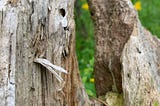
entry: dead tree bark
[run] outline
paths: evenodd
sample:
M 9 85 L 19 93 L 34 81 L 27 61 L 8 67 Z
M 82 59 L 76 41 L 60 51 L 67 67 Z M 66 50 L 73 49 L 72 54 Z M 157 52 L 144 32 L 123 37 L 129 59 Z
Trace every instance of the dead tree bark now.
M 98 96 L 105 95 L 107 91 L 122 92 L 122 87 L 121 68 L 120 57 L 125 44 L 128 40 L 133 30 L 134 25 L 136 18 L 136 13 L 130 1 L 126 0 L 88 0 L 89 5 L 91 13 L 95 26 L 95 40 L 96 44 L 95 57 L 95 67 L 94 65 L 95 81 L 97 94 Z
M 139 22 L 138 15 L 134 9 L 132 3 L 128 0 L 88 0 L 91 12 L 92 17 L 95 25 L 95 38 L 96 44 L 95 67 L 95 77 L 97 94 L 98 96 L 105 95 L 109 91 L 116 91 L 121 92 L 122 88 L 121 84 L 123 85 L 124 105 L 127 106 L 159 106 L 160 104 L 160 45 L 160 40 L 149 33 L 151 32 L 146 31 Z M 120 78 L 122 74 L 122 79 Z
M 84 90 L 78 71 L 78 67 L 75 52 L 75 27 L 73 17 L 73 12 L 74 0 L 63 1 L 39 0 L 1 0 L 0 3 L 0 68 L 0 105 L 5 106 L 36 106 L 34 105 L 41 106 L 87 106 L 91 104 Z M 103 95 L 110 90 L 118 92 L 122 92 L 121 81 L 121 64 L 122 66 L 123 90 L 124 91 L 125 105 L 129 106 L 142 105 L 160 105 L 159 97 L 160 99 L 159 70 L 160 55 L 159 57 L 160 41 L 156 38 L 151 36 L 148 32 L 144 30 L 138 22 L 137 15 L 133 8 L 130 1 L 126 0 L 107 0 L 109 1 L 101 0 L 90 0 L 91 13 L 95 22 L 96 28 L 96 60 L 95 64 L 96 80 L 96 84 L 99 84 L 99 88 L 97 85 L 97 91 L 98 95 Z M 92 104 L 93 105 L 97 104 L 102 105 L 95 100 Z M 62 72 L 66 73 L 66 69 L 68 74 L 63 74 Z M 120 62 L 121 53 L 123 54 Z
M 81 106 L 88 105 L 89 103 L 88 97 L 85 92 L 79 76 L 77 61 L 75 53 L 75 25 L 73 16 L 74 6 L 74 0 L 59 0 L 61 1 L 53 0 L 1 0 L 0 3 L 0 105 L 3 106 L 68 106 Z M 52 64 L 62 67 L 67 70 L 67 74 L 64 74 L 55 70 L 57 73 L 57 75 L 51 73 L 46 69 L 53 70 Z M 49 60 L 51 63 L 49 66 Z M 47 59 L 43 61 L 43 59 Z M 62 81 L 61 76 L 63 79 Z
M 140 23 L 140 22 L 137 21 L 134 28 L 130 38 L 126 44 L 123 50 L 122 56 L 121 61 L 122 59 L 122 80 L 124 96 L 125 106 L 159 106 L 160 104 L 160 40 L 142 27 Z

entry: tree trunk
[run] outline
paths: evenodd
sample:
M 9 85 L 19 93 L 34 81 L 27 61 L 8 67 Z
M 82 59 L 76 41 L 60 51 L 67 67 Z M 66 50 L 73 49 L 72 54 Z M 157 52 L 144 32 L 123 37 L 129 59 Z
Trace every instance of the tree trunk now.
M 122 60 L 122 80 L 124 96 L 125 106 L 159 106 L 160 104 L 160 40 L 154 36 L 152 35 L 141 26 L 140 22 L 137 21 L 134 25 L 135 25 L 133 31 L 129 40 L 126 44 L 123 51 L 121 60 Z
M 132 4 L 129 0 L 88 0 L 91 12 L 92 17 L 95 25 L 95 38 L 96 44 L 95 67 L 95 77 L 97 94 L 98 96 L 105 95 L 107 103 L 112 105 L 108 106 L 118 106 L 112 104 L 117 103 L 113 100 L 111 104 L 111 100 L 108 103 L 109 94 L 114 94 L 114 95 L 110 97 L 117 98 L 117 96 L 113 93 L 107 91 L 122 92 L 122 88 L 121 84 L 123 85 L 123 89 L 124 103 L 125 106 L 160 106 L 160 40 L 152 35 L 147 31 L 143 28 L 139 21 L 138 16 Z M 122 79 L 120 78 L 122 74 Z M 117 105 L 121 105 L 120 103 Z
M 1 0 L 0 3 L 0 68 L 0 106 L 65 106 L 87 106 L 89 103 L 88 97 L 85 92 L 82 84 L 80 79 L 76 56 L 75 53 L 75 25 L 73 17 L 74 7 L 74 0 L 59 0 L 61 1 L 53 0 Z M 63 74 L 57 70 L 55 70 L 58 74 L 53 74 L 49 71 L 53 70 L 53 64 L 56 65 L 57 69 L 64 70 L 59 67 L 63 67 L 66 71 L 67 69 L 67 74 Z M 62 81 L 61 76 L 63 79 Z
M 58 1 L 54 0 L 35 0 L 37 1 L 29 0 L 1 0 L 0 3 L 0 68 L 0 106 L 77 106 L 84 106 L 93 105 L 100 106 L 102 103 L 93 100 L 92 105 L 89 100 L 80 79 L 77 61 L 75 53 L 75 26 L 73 16 L 74 4 L 74 0 L 65 1 L 65 0 Z M 122 92 L 122 85 L 123 83 L 124 100 L 126 106 L 141 106 L 160 105 L 160 76 L 159 78 L 160 66 L 160 42 L 157 38 L 152 37 L 150 33 L 143 29 L 138 21 L 137 15 L 130 1 L 126 0 L 89 0 L 91 12 L 95 25 L 96 42 L 95 71 L 96 87 L 98 96 L 103 95 L 108 91 Z
M 128 40 L 133 30 L 135 19 L 136 21 L 136 13 L 130 1 L 126 0 L 88 0 L 91 13 L 95 26 L 95 40 L 96 44 L 95 55 L 95 64 L 94 68 L 95 80 L 97 94 L 98 96 L 105 95 L 107 91 L 122 92 L 122 87 L 121 68 L 120 57 L 125 44 Z

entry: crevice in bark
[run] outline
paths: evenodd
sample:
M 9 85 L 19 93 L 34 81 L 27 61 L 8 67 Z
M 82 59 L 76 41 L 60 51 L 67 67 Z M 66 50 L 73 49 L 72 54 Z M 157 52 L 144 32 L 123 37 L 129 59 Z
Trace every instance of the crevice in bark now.
M 10 73 L 12 69 L 11 70 L 11 65 L 12 65 L 11 61 L 12 49 L 12 37 L 13 33 L 12 33 L 8 36 L 10 37 L 9 40 L 9 52 L 10 54 L 11 53 L 10 55 L 9 53 L 9 67 L 8 70 L 9 68 L 8 73 L 8 79 L 10 83 Z
M 66 13 L 65 9 L 61 8 L 60 10 L 59 8 L 59 11 L 63 18 L 64 16 L 65 18 Z
M 0 12 L 1 14 L 0 18 L 1 22 L 1 32 L 3 32 L 3 25 L 2 27 L 3 23 L 3 8 Z

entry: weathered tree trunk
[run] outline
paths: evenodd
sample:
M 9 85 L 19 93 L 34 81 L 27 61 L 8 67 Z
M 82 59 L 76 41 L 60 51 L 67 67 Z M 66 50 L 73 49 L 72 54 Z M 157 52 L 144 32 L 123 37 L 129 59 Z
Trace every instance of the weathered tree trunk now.
M 95 76 L 97 95 L 99 96 L 104 95 L 109 91 L 115 91 L 121 92 L 122 88 L 121 84 L 123 85 L 124 105 L 127 106 L 160 106 L 160 41 L 158 38 L 154 37 L 147 31 L 143 28 L 139 21 L 138 16 L 136 12 L 133 7 L 132 3 L 128 0 L 88 0 L 91 12 L 92 17 L 95 24 L 95 36 L 96 44 L 95 67 Z M 114 100 L 111 104 L 117 103 Z M 107 94 L 106 98 L 110 96 Z M 120 78 L 122 74 L 122 79 Z
M 120 57 L 125 44 L 128 40 L 133 30 L 134 25 L 136 18 L 136 13 L 134 10 L 134 8 L 129 0 L 88 0 L 91 13 L 95 26 L 95 40 L 96 44 L 95 57 L 95 67 L 94 65 L 95 81 L 97 94 L 98 96 L 105 95 L 107 91 L 122 92 L 122 87 L 121 68 Z
M 122 80 L 124 96 L 125 106 L 159 106 L 160 104 L 160 40 L 157 38 L 153 36 L 141 26 L 140 22 L 136 21 L 134 25 L 135 25 L 133 31 L 129 40 L 126 44 L 123 51 L 121 60 L 122 60 Z
M 74 6 L 74 0 L 22 0 L 1 0 L 0 3 L 0 106 L 65 106 L 86 106 L 89 104 L 88 97 L 85 92 L 79 76 L 77 61 L 75 53 L 75 28 L 73 16 Z M 53 64 L 60 66 L 67 70 L 67 74 L 59 73 L 61 72 L 55 71 L 58 73 L 57 77 L 53 74 L 49 72 L 46 68 L 50 69 L 52 68 L 44 64 L 38 64 L 36 59 L 45 59 Z M 61 77 L 62 75 L 63 81 L 57 78 Z
M 77 61 L 75 53 L 75 27 L 73 18 L 74 0 L 63 0 L 59 1 L 53 0 L 8 0 L 1 0 L 0 3 L 0 76 L 0 106 L 65 106 L 87 106 L 91 104 L 85 92 L 79 76 Z M 160 60 L 160 42 L 157 38 L 152 37 L 150 33 L 143 29 L 138 21 L 137 15 L 130 1 L 126 0 L 89 0 L 91 13 L 95 22 L 96 42 L 95 71 L 96 87 L 98 96 L 103 95 L 108 91 L 122 92 L 122 83 L 123 87 L 125 106 L 141 106 L 160 105 Z M 91 105 L 102 105 L 95 100 L 94 100 Z M 67 74 L 64 74 L 65 70 L 67 70 Z M 56 69 L 54 73 L 53 67 Z M 61 67 L 65 69 L 64 71 Z M 63 71 L 63 73 L 58 71 Z

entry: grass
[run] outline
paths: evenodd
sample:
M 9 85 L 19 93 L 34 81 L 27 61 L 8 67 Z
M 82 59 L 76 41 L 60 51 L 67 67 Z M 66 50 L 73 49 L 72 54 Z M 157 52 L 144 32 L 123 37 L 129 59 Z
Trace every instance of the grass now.
M 77 0 L 75 8 L 76 13 L 75 11 L 76 31 L 76 49 L 78 60 L 80 72 L 81 77 L 87 92 L 90 96 L 95 96 L 95 91 L 93 71 L 94 57 L 94 32 L 93 23 L 91 19 L 91 17 L 89 11 L 82 8 L 82 5 L 87 3 L 86 2 L 85 0 L 80 0 L 82 1 Z
M 91 19 L 91 17 L 88 10 L 87 9 L 86 4 L 85 6 L 83 5 L 87 3 L 86 2 L 86 0 L 78 0 L 76 1 L 75 12 L 76 30 L 76 49 L 78 60 L 81 78 L 82 78 L 82 82 L 84 83 L 87 93 L 91 96 L 96 96 L 96 93 L 94 83 L 93 69 L 94 59 L 94 32 L 93 23 Z M 138 1 L 140 1 L 142 6 L 140 11 L 138 11 L 139 15 L 139 17 L 143 26 L 147 28 L 146 29 L 150 30 L 152 34 L 157 35 L 160 39 L 160 4 L 159 0 L 133 0 L 131 1 L 135 4 Z M 86 8 L 83 8 L 84 6 Z
M 160 1 L 158 0 L 141 0 L 142 5 L 142 9 L 139 13 L 139 17 L 143 26 L 144 26 L 149 30 L 153 33 L 151 34 L 157 35 L 160 39 L 160 18 L 159 20 L 160 16 Z

